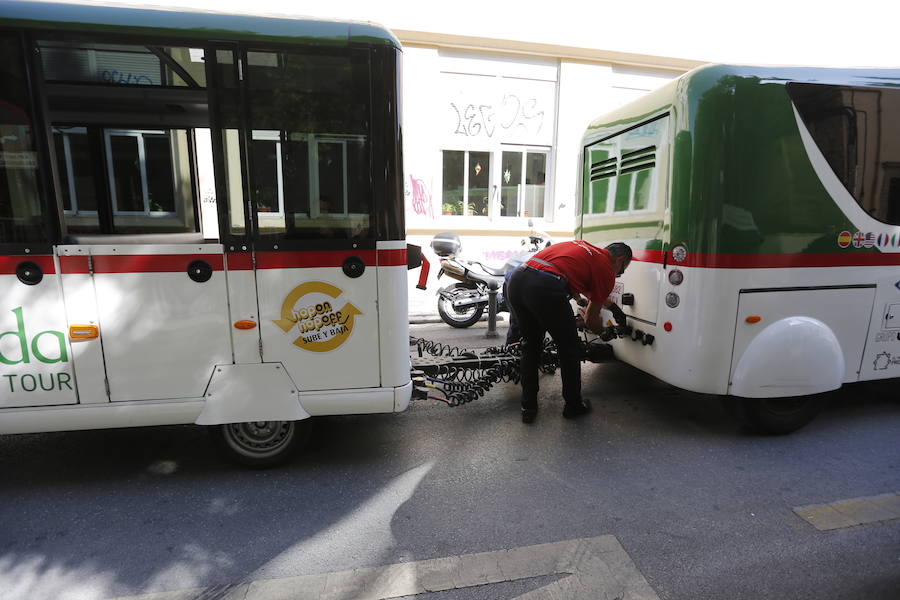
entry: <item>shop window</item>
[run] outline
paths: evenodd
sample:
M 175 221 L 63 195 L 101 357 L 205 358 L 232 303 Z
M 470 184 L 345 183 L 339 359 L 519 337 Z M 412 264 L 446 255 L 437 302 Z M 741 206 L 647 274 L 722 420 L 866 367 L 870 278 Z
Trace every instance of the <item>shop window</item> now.
M 503 151 L 500 196 L 500 216 L 545 218 L 546 190 L 547 151 Z
M 459 151 L 443 151 L 443 160 L 442 211 L 444 215 L 463 215 L 464 198 L 466 197 L 465 172 L 466 153 Z
M 546 177 L 549 153 L 545 149 L 513 148 L 495 152 L 443 150 L 442 155 L 443 166 L 442 207 L 444 215 L 507 217 L 547 217 L 548 196 L 546 192 Z M 493 169 L 491 165 L 498 165 L 499 169 Z
M 900 226 L 900 192 L 897 181 L 900 170 L 900 150 L 891 142 L 900 128 L 900 90 L 884 88 L 839 86 L 819 84 L 789 83 L 786 88 L 806 127 L 831 169 L 847 190 L 867 213 L 878 220 Z
M 489 216 L 491 201 L 491 152 L 457 151 L 446 151 L 442 152 L 443 162 L 442 211 L 444 215 Z

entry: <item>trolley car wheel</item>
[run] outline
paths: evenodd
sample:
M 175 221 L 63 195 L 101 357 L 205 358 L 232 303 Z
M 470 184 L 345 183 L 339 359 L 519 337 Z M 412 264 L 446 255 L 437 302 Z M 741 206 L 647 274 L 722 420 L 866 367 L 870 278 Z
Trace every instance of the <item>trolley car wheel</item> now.
M 746 425 L 758 433 L 774 435 L 783 435 L 796 431 L 811 422 L 820 411 L 828 394 L 817 394 L 815 395 L 780 398 L 731 398 L 727 400 L 731 403 L 739 419 Z
M 264 421 L 224 424 L 210 427 L 214 442 L 221 453 L 231 461 L 254 468 L 264 468 L 284 463 L 292 456 L 293 452 L 307 440 L 310 428 L 309 419 L 301 421 Z

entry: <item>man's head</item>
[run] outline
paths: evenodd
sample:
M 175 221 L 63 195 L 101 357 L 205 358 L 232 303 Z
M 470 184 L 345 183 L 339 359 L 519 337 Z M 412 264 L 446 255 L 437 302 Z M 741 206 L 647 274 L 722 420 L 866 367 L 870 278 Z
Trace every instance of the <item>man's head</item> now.
M 632 258 L 632 250 L 626 243 L 616 242 L 606 246 L 605 248 L 609 254 L 617 277 L 622 275 L 629 265 Z

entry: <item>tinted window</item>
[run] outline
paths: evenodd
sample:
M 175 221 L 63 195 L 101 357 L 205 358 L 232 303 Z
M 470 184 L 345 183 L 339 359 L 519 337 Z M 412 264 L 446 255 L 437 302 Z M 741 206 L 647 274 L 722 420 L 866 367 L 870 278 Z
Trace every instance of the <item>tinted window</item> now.
M 38 41 L 45 80 L 56 82 L 98 83 L 113 85 L 141 85 L 150 86 L 205 87 L 206 83 L 203 49 L 146 45 L 128 45 L 87 42 L 52 41 Z
M 27 82 L 24 71 L 21 48 L 17 37 L 0 35 L 0 55 L 4 56 L 0 64 L 0 117 L 0 243 L 30 243 L 47 241 L 38 184 L 39 162 L 35 146 L 35 132 L 29 104 Z
M 789 83 L 787 89 L 807 129 L 832 170 L 848 191 L 868 214 L 879 220 L 893 224 L 900 224 L 900 90 L 883 88 L 837 86 L 817 84 Z
M 370 138 L 370 85 L 367 52 L 348 52 L 339 54 L 252 50 L 247 53 L 247 76 L 251 129 L 250 156 L 250 189 L 256 208 L 260 236 L 276 235 L 296 239 L 367 238 L 372 236 L 370 224 L 372 202 L 369 160 Z

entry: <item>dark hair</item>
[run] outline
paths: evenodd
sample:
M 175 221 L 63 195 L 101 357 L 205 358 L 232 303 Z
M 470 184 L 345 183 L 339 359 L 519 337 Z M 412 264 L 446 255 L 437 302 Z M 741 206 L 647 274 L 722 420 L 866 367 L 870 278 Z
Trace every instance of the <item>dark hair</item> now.
M 624 256 L 626 258 L 626 262 L 631 261 L 632 257 L 632 249 L 626 243 L 616 242 L 606 246 L 605 248 L 612 257 Z

